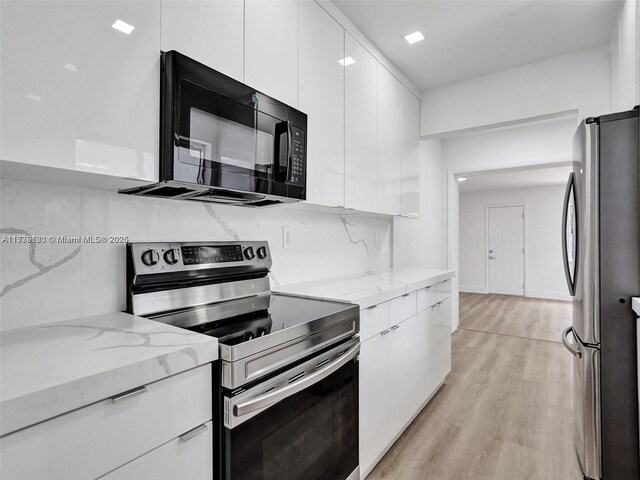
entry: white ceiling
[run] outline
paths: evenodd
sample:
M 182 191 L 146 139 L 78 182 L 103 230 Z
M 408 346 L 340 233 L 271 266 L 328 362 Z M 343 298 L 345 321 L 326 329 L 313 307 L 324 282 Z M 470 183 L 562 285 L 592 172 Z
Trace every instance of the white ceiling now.
M 381 51 L 420 90 L 523 65 L 608 42 L 621 6 L 621 0 L 340 0 L 333 0 L 336 5 Z M 420 29 L 427 39 L 412 45 L 407 44 L 402 36 Z
M 515 171 L 462 175 L 460 176 L 467 177 L 466 181 L 458 183 L 460 192 L 513 189 L 559 185 L 565 185 L 571 169 L 570 165 L 561 167 L 539 168 L 535 169 Z

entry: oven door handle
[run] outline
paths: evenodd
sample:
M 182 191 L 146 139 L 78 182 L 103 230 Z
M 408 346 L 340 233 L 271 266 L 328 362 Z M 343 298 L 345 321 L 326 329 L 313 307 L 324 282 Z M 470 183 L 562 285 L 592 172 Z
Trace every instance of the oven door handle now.
M 261 409 L 265 408 L 278 402 L 303 390 L 334 373 L 353 359 L 359 354 L 360 345 L 359 343 L 347 351 L 335 361 L 323 368 L 279 390 L 255 397 L 248 401 L 234 406 L 233 411 L 234 416 L 240 417 Z

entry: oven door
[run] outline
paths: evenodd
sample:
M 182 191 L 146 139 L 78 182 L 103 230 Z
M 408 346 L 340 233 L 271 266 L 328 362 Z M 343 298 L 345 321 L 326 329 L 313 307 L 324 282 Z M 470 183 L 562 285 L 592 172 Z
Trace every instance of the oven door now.
M 224 429 L 222 442 L 223 478 L 227 480 L 346 480 L 359 479 L 358 402 L 358 370 L 359 340 L 356 338 L 331 349 L 289 370 L 236 395 L 229 392 L 223 398 Z

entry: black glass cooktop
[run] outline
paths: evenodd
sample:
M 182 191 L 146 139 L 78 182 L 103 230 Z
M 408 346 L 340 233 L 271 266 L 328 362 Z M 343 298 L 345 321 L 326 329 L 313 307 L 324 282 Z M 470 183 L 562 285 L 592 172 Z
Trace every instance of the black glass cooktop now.
M 339 302 L 318 300 L 275 294 L 271 294 L 215 304 L 164 316 L 156 319 L 200 333 L 218 338 L 219 344 L 230 346 L 238 345 L 304 325 L 309 325 L 319 321 L 326 321 L 337 316 L 343 318 L 359 315 L 359 306 Z

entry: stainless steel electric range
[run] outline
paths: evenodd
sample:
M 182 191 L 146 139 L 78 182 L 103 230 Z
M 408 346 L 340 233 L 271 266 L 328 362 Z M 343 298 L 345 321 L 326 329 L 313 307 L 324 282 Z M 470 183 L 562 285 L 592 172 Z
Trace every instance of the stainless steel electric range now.
M 191 242 L 187 243 L 132 243 L 127 246 L 128 312 L 214 337 L 219 341 L 220 360 L 214 381 L 214 414 L 219 427 L 214 437 L 216 465 L 212 478 L 224 480 L 359 480 L 358 447 L 358 406 L 359 308 L 350 304 L 301 298 L 271 293 L 268 275 L 272 262 L 267 242 Z

